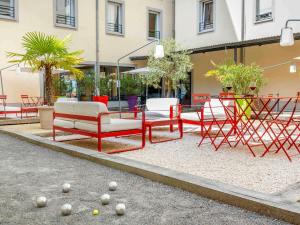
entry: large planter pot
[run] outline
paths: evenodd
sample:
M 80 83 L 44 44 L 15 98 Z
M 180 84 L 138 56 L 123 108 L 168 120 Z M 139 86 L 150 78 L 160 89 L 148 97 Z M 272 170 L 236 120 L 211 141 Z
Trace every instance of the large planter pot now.
M 93 96 L 93 101 L 95 102 L 99 102 L 104 103 L 107 107 L 108 103 L 109 97 L 105 95 L 103 96 Z
M 245 99 L 240 96 L 236 95 L 235 97 L 239 98 L 236 101 L 238 114 L 241 115 L 242 113 L 244 114 L 243 119 L 246 120 L 250 119 L 252 111 L 251 107 L 249 105 L 251 100 L 246 98 Z
M 41 127 L 43 129 L 51 130 L 53 127 L 53 117 L 54 107 L 52 106 L 40 106 L 42 107 L 38 107 L 39 114 Z
M 127 100 L 128 98 L 128 106 L 130 111 L 133 111 L 135 107 L 137 104 L 138 97 L 136 96 L 128 96 Z

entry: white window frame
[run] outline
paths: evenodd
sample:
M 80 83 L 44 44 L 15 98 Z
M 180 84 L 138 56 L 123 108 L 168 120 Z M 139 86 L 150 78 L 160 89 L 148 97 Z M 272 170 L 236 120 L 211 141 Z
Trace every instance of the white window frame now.
M 106 30 L 106 34 L 120 36 L 124 36 L 125 34 L 125 2 L 122 0 L 106 0 L 106 20 L 105 24 Z M 109 4 L 119 4 L 121 8 L 121 14 L 120 18 L 121 32 L 112 31 L 110 28 L 109 23 L 110 23 L 109 18 L 108 9 L 109 11 Z
M 211 32 L 215 30 L 216 18 L 216 8 L 215 3 L 216 5 L 216 0 L 200 0 L 198 3 L 198 17 L 197 30 L 199 34 L 204 33 Z M 204 7 L 205 4 L 209 4 L 207 3 L 212 3 L 213 5 L 213 19 L 212 28 L 209 28 L 201 30 L 200 27 L 201 26 L 200 24 L 204 22 L 205 14 L 205 12 L 203 12 L 205 8 Z
M 260 13 L 259 14 L 260 1 L 262 0 L 255 0 L 254 15 L 254 23 L 261 23 L 273 21 L 274 15 L 274 0 L 272 0 L 272 5 L 270 9 L 271 9 L 271 17 L 264 19 L 260 18 L 262 19 L 257 19 L 257 17 L 258 17 Z
M 147 36 L 148 40 L 161 39 L 162 39 L 162 10 L 150 8 L 147 8 Z M 152 38 L 149 34 L 150 30 L 148 29 L 150 29 L 149 24 L 150 23 L 149 18 L 149 14 L 152 13 L 150 14 L 155 14 L 157 15 L 158 23 L 157 21 L 158 26 L 158 30 L 155 31 L 156 32 L 158 31 L 159 33 L 159 38 L 153 37 Z
M 78 28 L 78 0 L 73 0 L 74 2 L 74 15 L 75 21 L 74 26 L 73 26 L 69 24 L 58 23 L 57 20 L 57 1 L 58 1 L 60 0 L 55 0 L 53 1 L 54 17 L 54 26 L 57 27 L 63 28 L 76 29 Z M 63 1 L 65 0 L 61 0 Z
M 13 7 L 14 9 L 14 14 L 15 15 L 11 16 L 0 15 L 0 19 L 9 20 L 17 21 L 18 19 L 18 0 L 10 0 L 10 7 Z

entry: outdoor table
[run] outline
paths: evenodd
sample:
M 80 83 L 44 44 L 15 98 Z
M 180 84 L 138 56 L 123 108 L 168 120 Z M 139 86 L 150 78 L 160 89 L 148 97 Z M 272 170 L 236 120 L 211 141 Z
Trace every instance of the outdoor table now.
M 262 158 L 274 147 L 276 154 L 279 150 L 283 150 L 290 160 L 287 150 L 293 146 L 298 149 L 296 142 L 299 136 L 299 122 L 297 123 L 293 118 L 297 108 L 298 99 L 290 97 L 250 97 L 246 96 L 244 97 L 232 97 L 220 98 L 228 119 L 235 121 L 227 133 L 222 130 L 224 126 L 219 126 L 220 131 L 223 135 L 221 137 L 217 135 L 214 137 L 210 137 L 211 141 L 214 145 L 217 151 L 223 144 L 227 144 L 231 147 L 236 147 L 239 145 L 245 146 L 255 158 L 256 155 L 253 147 L 262 146 L 263 148 Z M 233 101 L 235 107 L 229 107 L 223 104 L 224 100 L 229 101 Z M 282 119 L 282 117 L 287 111 L 289 112 L 286 119 Z M 288 106 L 292 106 L 292 111 L 288 111 L 288 107 Z M 288 149 L 283 145 L 288 144 Z M 294 127 L 291 129 L 291 124 Z M 220 141 L 217 145 L 218 139 Z M 293 125 L 291 122 L 293 119 Z
M 182 139 L 183 135 L 183 129 L 182 120 L 177 118 L 155 118 L 151 119 L 147 118 L 145 122 L 145 127 L 149 129 L 149 140 L 152 144 L 164 142 L 175 140 Z M 175 138 L 169 138 L 158 141 L 154 141 L 152 137 L 152 128 L 157 127 L 168 126 L 172 125 L 176 125 L 177 123 L 178 127 L 178 131 L 179 129 L 180 136 Z M 171 131 L 172 133 L 172 130 Z

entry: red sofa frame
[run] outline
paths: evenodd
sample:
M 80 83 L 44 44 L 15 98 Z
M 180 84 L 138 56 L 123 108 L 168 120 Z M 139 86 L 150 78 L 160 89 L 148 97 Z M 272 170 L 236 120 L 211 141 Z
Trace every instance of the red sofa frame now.
M 64 118 L 80 120 L 91 121 L 97 122 L 98 130 L 98 132 L 94 132 L 83 130 L 72 128 L 67 128 L 54 125 L 53 126 L 53 140 L 55 141 L 56 134 L 56 130 L 58 130 L 75 134 L 77 134 L 94 138 L 97 138 L 98 142 L 98 151 L 102 153 L 102 139 L 104 138 L 113 137 L 117 137 L 135 135 L 141 134 L 142 136 L 142 142 L 141 146 L 109 151 L 108 154 L 120 153 L 123 152 L 136 150 L 141 149 L 143 149 L 145 145 L 145 115 L 142 111 L 142 128 L 140 129 L 124 130 L 120 131 L 106 132 L 101 132 L 101 117 L 105 115 L 120 114 L 132 114 L 132 112 L 115 112 L 103 113 L 99 113 L 97 117 L 79 115 L 58 113 L 54 112 L 53 115 L 53 120 L 56 118 Z

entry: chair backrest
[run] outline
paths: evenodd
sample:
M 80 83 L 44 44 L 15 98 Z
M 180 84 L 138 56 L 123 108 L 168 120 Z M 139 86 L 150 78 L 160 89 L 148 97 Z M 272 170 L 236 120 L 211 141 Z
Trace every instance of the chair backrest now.
M 5 95 L 0 95 L 0 104 L 4 106 L 6 106 L 6 104 L 7 96 Z
M 54 109 L 56 113 L 68 114 L 75 115 L 80 115 L 84 116 L 97 117 L 99 113 L 107 113 L 109 112 L 105 104 L 98 102 L 56 102 L 54 105 Z M 109 115 L 105 115 L 101 117 L 101 123 L 105 124 L 109 124 L 111 122 L 110 117 Z
M 31 104 L 29 98 L 29 96 L 27 95 L 21 95 L 21 99 L 23 104 L 25 105 L 23 106 L 29 106 Z
M 192 104 L 196 105 L 208 102 L 209 100 L 210 102 L 211 97 L 209 93 L 199 93 L 197 94 L 192 94 Z
M 146 100 L 146 109 L 150 111 L 168 111 L 170 110 L 170 106 L 177 106 L 179 104 L 179 100 L 176 98 L 150 98 Z M 175 108 L 174 109 L 175 111 Z
M 219 95 L 220 98 L 231 98 L 235 96 L 235 93 L 224 92 L 220 92 Z

